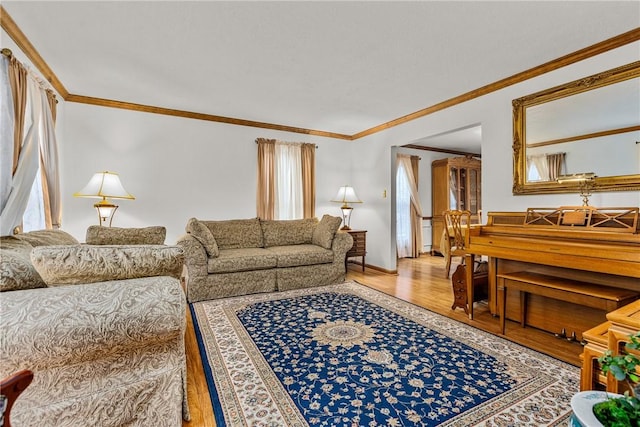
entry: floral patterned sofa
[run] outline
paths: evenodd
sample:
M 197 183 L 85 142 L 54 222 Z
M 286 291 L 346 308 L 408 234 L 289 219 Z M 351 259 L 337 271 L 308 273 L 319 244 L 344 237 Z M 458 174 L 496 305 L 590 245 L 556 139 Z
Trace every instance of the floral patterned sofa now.
M 179 426 L 189 415 L 186 399 L 186 363 L 184 343 L 186 301 L 179 279 L 184 261 L 182 250 L 176 246 L 131 243 L 159 242 L 158 230 L 132 231 L 133 238 L 122 238 L 127 229 L 109 231 L 105 236 L 102 230 L 88 230 L 87 240 L 104 245 L 78 244 L 77 240 L 61 230 L 44 230 L 0 238 L 0 377 L 4 378 L 25 368 L 34 372 L 34 380 L 17 400 L 11 411 L 11 421 L 13 426 Z M 116 241 L 126 245 L 105 244 Z
M 179 238 L 177 244 L 183 248 L 185 256 L 185 279 L 188 301 L 192 302 L 262 292 L 270 292 L 339 283 L 345 280 L 345 257 L 354 242 L 349 234 L 338 230 L 342 218 L 325 215 L 319 222 L 317 218 L 297 220 L 278 220 L 242 219 L 219 221 L 202 221 L 191 217 L 186 226 L 186 234 Z

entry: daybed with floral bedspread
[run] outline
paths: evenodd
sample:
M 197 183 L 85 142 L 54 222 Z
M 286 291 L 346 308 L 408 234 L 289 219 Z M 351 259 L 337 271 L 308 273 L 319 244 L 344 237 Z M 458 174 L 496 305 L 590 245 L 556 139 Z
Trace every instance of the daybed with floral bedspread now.
M 203 221 L 191 218 L 186 227 L 186 233 L 176 243 L 183 248 L 185 255 L 185 279 L 188 301 L 192 302 L 254 293 L 279 291 L 339 283 L 345 280 L 345 257 L 354 242 L 349 234 L 338 230 L 342 218 L 325 215 L 319 222 L 317 218 L 294 220 L 278 220 L 242 219 L 219 221 Z
M 17 400 L 11 411 L 12 426 L 180 426 L 183 418 L 189 419 L 186 397 L 186 364 L 184 342 L 186 301 L 179 280 L 183 264 L 183 251 L 176 246 L 154 245 L 81 245 L 71 236 L 61 231 L 44 230 L 0 238 L 0 317 L 0 377 L 4 378 L 25 368 L 34 372 L 34 380 Z M 140 234 L 131 241 L 116 238 L 125 231 L 112 230 L 112 241 L 139 243 Z M 98 243 L 109 243 L 109 236 L 87 234 L 88 239 Z M 151 230 L 146 230 L 143 234 L 158 235 Z

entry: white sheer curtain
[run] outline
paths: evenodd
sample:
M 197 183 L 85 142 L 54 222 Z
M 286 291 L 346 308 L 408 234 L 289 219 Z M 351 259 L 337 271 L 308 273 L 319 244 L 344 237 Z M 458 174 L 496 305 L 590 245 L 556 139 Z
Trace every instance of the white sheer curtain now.
M 413 230 L 411 222 L 411 206 L 414 205 L 418 219 L 417 229 L 422 230 L 421 220 L 422 213 L 410 157 L 406 155 L 398 155 L 397 160 L 396 193 L 396 226 L 397 252 L 399 258 L 412 257 L 419 252 L 421 245 L 421 235 Z
M 301 154 L 301 145 L 297 143 L 289 143 L 276 141 L 275 148 L 275 155 L 276 159 L 274 167 L 275 183 L 275 206 L 274 219 L 299 219 L 304 217 L 303 206 L 302 165 Z
M 43 104 L 41 94 L 42 89 L 37 81 L 30 75 L 27 81 L 28 86 L 27 91 L 28 97 L 25 124 L 25 136 L 23 140 L 16 170 L 10 180 L 10 185 L 8 197 L 0 215 L 0 235 L 10 235 L 15 227 L 21 224 L 30 196 L 32 187 L 39 168 L 39 149 L 40 141 L 43 136 L 42 120 L 43 110 L 49 106 Z M 3 146 L 14 143 L 4 139 L 6 133 L 2 132 L 3 139 L 0 143 Z M 7 162 L 3 158 L 2 162 L 3 166 Z M 4 107 L 1 114 L 5 114 Z M 1 155 L 5 155 L 4 149 Z M 2 122 L 6 122 L 3 117 Z
M 39 230 L 47 228 L 42 181 L 42 173 L 36 173 L 32 187 L 29 196 L 26 208 L 22 218 L 22 231 L 27 232 L 35 230 Z
M 532 181 L 549 181 L 550 177 L 549 165 L 548 163 L 546 154 L 541 154 L 539 155 L 535 155 L 527 156 L 527 167 L 528 165 L 527 175 L 528 179 Z

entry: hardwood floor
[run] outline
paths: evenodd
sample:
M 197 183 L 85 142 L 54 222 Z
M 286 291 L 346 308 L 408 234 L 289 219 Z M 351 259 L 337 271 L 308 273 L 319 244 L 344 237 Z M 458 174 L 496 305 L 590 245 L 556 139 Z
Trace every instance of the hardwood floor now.
M 450 279 L 444 278 L 445 258 L 430 256 L 426 254 L 418 259 L 404 259 L 398 262 L 398 275 L 387 274 L 367 268 L 363 274 L 360 265 L 348 263 L 347 278 L 457 320 L 494 334 L 499 335 L 499 319 L 491 315 L 485 302 L 476 303 L 474 307 L 474 320 L 470 321 L 462 309 L 451 310 L 453 299 Z M 215 421 L 190 313 L 187 313 L 186 351 L 187 359 L 188 398 L 192 421 L 183 423 L 183 427 L 215 427 Z M 578 343 L 556 338 L 552 334 L 528 327 L 523 329 L 517 322 L 507 321 L 505 338 L 577 366 L 581 366 L 579 357 L 583 347 Z M 454 258 L 452 272 L 460 259 Z

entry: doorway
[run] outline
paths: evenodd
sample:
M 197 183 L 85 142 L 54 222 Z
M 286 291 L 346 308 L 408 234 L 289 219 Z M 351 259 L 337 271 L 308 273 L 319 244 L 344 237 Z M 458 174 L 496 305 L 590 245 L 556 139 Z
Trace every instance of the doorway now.
M 422 227 L 420 251 L 422 254 L 431 253 L 431 246 L 434 241 L 432 233 L 432 173 L 431 166 L 433 161 L 455 156 L 471 156 L 479 158 L 481 154 L 482 128 L 480 122 L 421 138 L 400 146 L 391 146 L 391 187 L 392 195 L 391 232 L 392 252 L 395 256 L 397 265 L 398 254 L 403 253 L 402 243 L 398 243 L 398 236 L 404 237 L 405 230 L 398 225 L 399 210 L 407 211 L 407 195 L 398 191 L 399 180 L 397 159 L 399 155 L 417 156 L 419 159 L 417 173 L 417 196 L 422 213 L 421 217 Z

